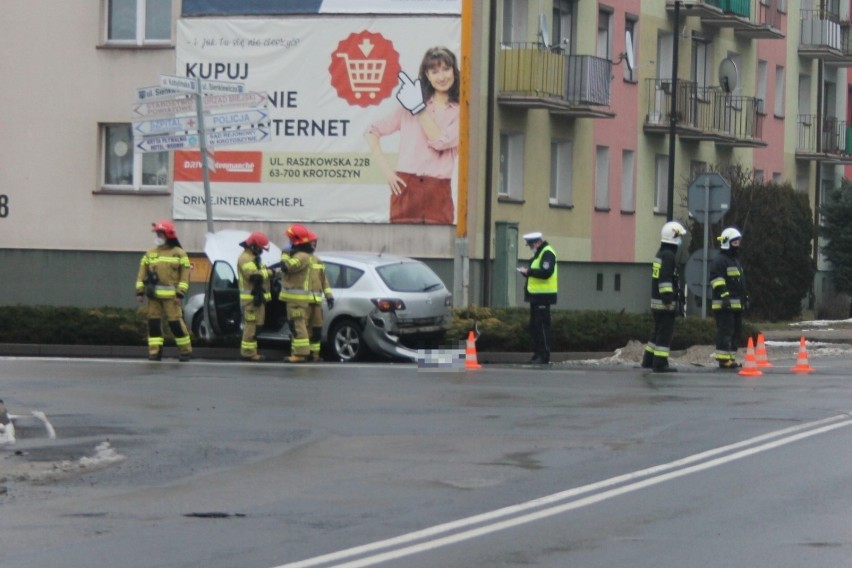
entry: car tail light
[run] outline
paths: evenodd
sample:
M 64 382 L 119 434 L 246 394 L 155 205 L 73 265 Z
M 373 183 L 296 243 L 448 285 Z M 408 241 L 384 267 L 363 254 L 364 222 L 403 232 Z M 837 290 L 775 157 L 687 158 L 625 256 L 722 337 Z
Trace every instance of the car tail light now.
M 374 298 L 370 301 L 382 312 L 392 312 L 405 309 L 405 304 L 401 299 L 387 298 Z

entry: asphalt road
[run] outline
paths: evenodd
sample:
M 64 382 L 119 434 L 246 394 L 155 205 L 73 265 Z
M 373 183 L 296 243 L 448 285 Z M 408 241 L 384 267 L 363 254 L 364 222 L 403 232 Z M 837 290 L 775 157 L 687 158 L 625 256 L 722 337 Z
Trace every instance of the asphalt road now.
M 17 441 L 0 447 L 0 567 L 294 567 L 298 566 L 513 567 L 647 567 L 672 566 L 834 567 L 847 565 L 852 552 L 851 493 L 852 463 L 851 362 L 844 357 L 815 358 L 810 376 L 789 373 L 794 360 L 780 361 L 755 379 L 699 367 L 660 377 L 629 365 L 555 365 L 548 368 L 491 364 L 478 371 L 431 371 L 404 364 L 286 366 L 209 361 L 150 363 L 138 360 L 0 358 L 0 395 L 15 418 Z

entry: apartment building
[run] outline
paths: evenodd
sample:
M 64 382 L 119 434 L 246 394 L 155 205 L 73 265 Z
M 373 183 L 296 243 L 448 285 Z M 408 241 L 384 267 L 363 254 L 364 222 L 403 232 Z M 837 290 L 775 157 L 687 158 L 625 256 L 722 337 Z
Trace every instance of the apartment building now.
M 523 283 L 513 269 L 528 257 L 520 234 L 540 229 L 558 252 L 561 268 L 559 308 L 645 310 L 647 305 L 648 267 L 666 218 L 687 219 L 686 188 L 699 171 L 736 164 L 809 194 L 815 211 L 826 192 L 840 184 L 851 155 L 849 69 L 852 65 L 848 0 L 609 0 L 510 0 L 434 2 L 444 13 L 390 13 L 388 6 L 405 4 L 378 0 L 364 3 L 281 0 L 83 0 L 62 3 L 35 0 L 7 5 L 2 25 L 2 66 L 14 86 L 0 95 L 7 111 L 0 146 L 0 258 L 7 268 L 0 303 L 132 306 L 132 282 L 140 253 L 149 247 L 151 220 L 175 217 L 183 243 L 197 263 L 196 281 L 203 279 L 206 223 L 176 201 L 189 190 L 175 185 L 176 157 L 170 153 L 139 153 L 133 139 L 130 112 L 139 88 L 157 84 L 160 74 L 184 75 L 180 21 L 205 30 L 205 19 L 227 27 L 229 17 L 260 25 L 302 17 L 319 38 L 326 33 L 316 18 L 333 18 L 375 28 L 388 37 L 424 22 L 446 28 L 441 40 L 458 49 L 464 88 L 461 154 L 456 181 L 457 215 L 452 225 L 396 225 L 371 217 L 216 217 L 216 229 L 263 230 L 277 240 L 290 221 L 305 221 L 321 234 L 323 249 L 380 250 L 421 258 L 433 266 L 456 294 L 457 304 L 521 305 Z M 822 262 L 816 295 L 827 285 Z M 347 207 L 357 212 L 366 200 L 358 199 Z M 356 3 L 358 14 L 342 14 Z

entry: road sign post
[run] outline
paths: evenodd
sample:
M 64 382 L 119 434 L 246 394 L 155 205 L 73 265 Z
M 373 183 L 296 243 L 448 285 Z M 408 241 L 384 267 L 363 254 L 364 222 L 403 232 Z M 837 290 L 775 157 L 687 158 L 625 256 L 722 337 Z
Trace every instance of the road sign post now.
M 707 317 L 707 305 L 710 298 L 708 291 L 709 225 L 721 219 L 730 208 L 731 194 L 731 187 L 729 182 L 717 172 L 706 172 L 699 175 L 688 187 L 688 210 L 695 218 L 703 220 L 704 236 L 702 267 L 701 295 L 704 299 L 702 303 L 702 319 Z
M 136 150 L 143 152 L 157 152 L 196 148 L 200 149 L 203 186 L 208 232 L 214 233 L 210 179 L 210 173 L 215 171 L 215 156 L 210 147 L 261 142 L 269 138 L 268 129 L 261 128 L 269 125 L 269 115 L 266 109 L 267 98 L 265 93 L 246 91 L 245 83 L 205 80 L 198 78 L 160 75 L 160 86 L 138 88 L 137 93 L 137 103 L 133 109 L 136 119 L 133 124 Z M 215 128 L 227 129 L 208 132 L 204 120 L 208 118 Z M 218 113 L 206 114 L 210 109 L 218 109 Z M 251 124 L 253 128 L 242 128 Z

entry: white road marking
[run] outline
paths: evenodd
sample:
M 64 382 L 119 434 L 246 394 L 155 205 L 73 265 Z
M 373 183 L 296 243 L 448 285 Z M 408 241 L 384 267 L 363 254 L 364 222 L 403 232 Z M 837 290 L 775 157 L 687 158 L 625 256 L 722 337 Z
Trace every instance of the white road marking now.
M 472 529 L 341 564 L 334 564 L 338 568 L 360 568 L 445 546 L 559 514 L 744 458 L 835 429 L 852 425 L 850 415 L 839 415 L 825 419 L 783 429 L 667 463 L 554 494 L 516 505 L 446 523 L 392 538 L 275 567 L 280 568 L 308 568 L 424 539 L 459 529 L 505 517 L 545 505 L 552 505 L 539 511 L 488 524 Z M 644 477 L 655 476 L 560 505 L 553 504 L 581 495 Z M 703 461 L 710 457 L 728 453 L 733 450 L 740 450 L 708 461 Z

